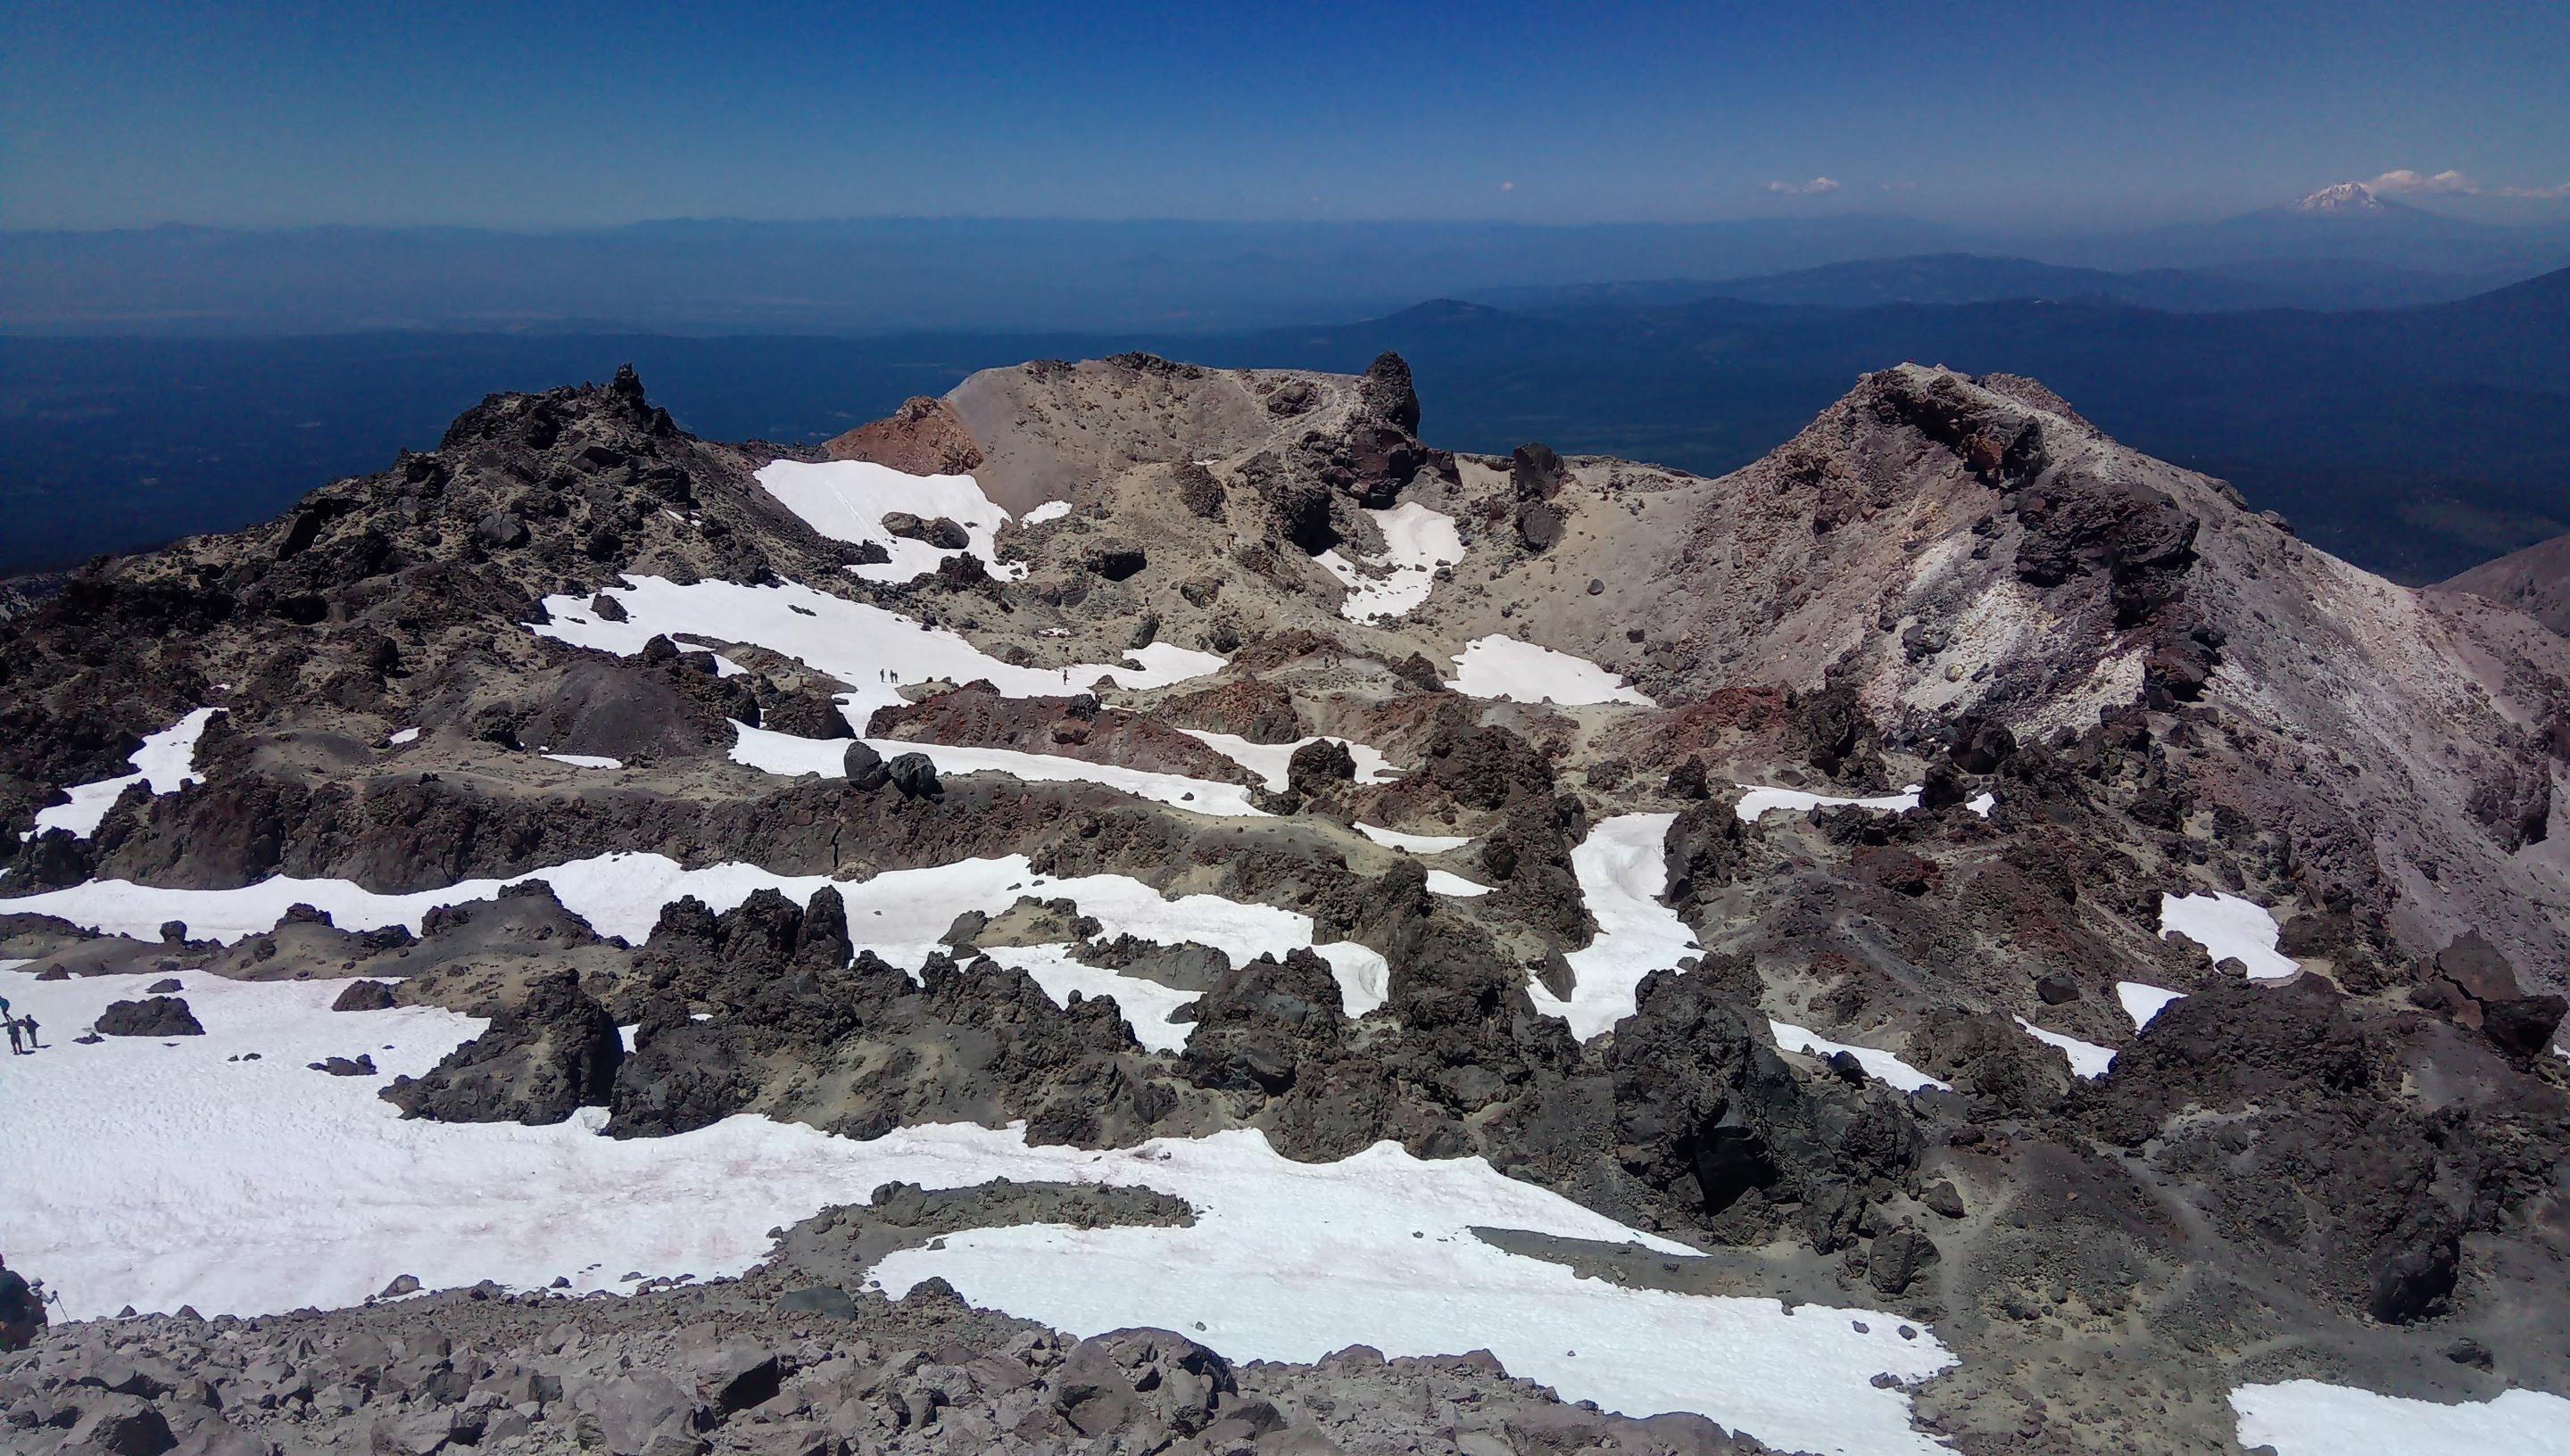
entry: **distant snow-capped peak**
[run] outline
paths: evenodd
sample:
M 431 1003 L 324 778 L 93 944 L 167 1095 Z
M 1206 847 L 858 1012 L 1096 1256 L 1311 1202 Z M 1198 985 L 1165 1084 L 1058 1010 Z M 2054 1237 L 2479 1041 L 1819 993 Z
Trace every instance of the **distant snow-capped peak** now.
M 2308 195 L 2293 204 L 2293 210 L 2309 213 L 2357 213 L 2381 211 L 2386 205 L 2364 182 L 2348 182 L 2323 188 Z

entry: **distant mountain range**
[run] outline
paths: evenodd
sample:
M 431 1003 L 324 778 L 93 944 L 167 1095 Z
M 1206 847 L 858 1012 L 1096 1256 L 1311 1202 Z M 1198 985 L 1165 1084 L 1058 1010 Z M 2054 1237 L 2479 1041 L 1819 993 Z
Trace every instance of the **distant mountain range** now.
M 1787 272 L 1713 282 L 1680 279 L 1490 290 L 1473 294 L 1474 300 L 1501 307 L 1540 308 L 1594 304 L 1653 306 L 1720 297 L 1752 302 L 1833 307 L 1868 307 L 1896 303 L 1949 304 L 2018 299 L 2110 301 L 2174 312 L 2215 312 L 2262 308 L 2346 309 L 2449 301 L 2517 280 L 2510 272 L 2482 275 L 2443 273 L 2351 259 L 2235 263 L 2217 267 L 2148 269 L 2130 272 L 2047 263 L 2028 258 L 1950 252 L 1842 262 Z
M 2570 205 L 2507 227 L 2424 211 L 2351 183 L 2294 203 L 2217 221 L 2112 233 L 2032 235 L 1866 213 L 1664 224 L 1091 222 L 1036 219 L 888 218 L 800 222 L 683 219 L 550 234 L 453 227 L 232 230 L 180 226 L 105 232 L 0 232 L 0 333 L 245 335 L 387 329 L 850 333 L 936 329 L 1208 333 L 1386 313 L 1423 298 L 1451 295 L 1524 307 L 1543 290 L 1609 284 L 1637 303 L 1721 293 L 1761 301 L 1862 306 L 1892 301 L 1966 302 L 1998 297 L 2097 297 L 2181 311 L 2261 307 L 2377 307 L 2454 298 L 2570 264 Z

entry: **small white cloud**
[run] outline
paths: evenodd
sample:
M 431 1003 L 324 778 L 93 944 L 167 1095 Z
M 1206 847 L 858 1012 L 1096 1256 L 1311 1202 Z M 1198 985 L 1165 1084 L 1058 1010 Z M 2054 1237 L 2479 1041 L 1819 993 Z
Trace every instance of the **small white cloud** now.
M 2513 198 L 2557 199 L 2570 198 L 2570 181 L 2555 185 L 2534 187 L 2504 186 L 2495 189 L 2495 195 Z
M 2379 194 L 2476 194 L 2482 189 L 2459 171 L 2449 170 L 2432 175 L 2423 175 L 2407 168 L 2384 173 L 2363 184 Z
M 1499 185 L 1499 190 L 1503 192 L 1510 192 L 1515 189 L 1516 183 L 1512 181 L 1503 181 Z
M 1826 194 L 1840 189 L 1841 183 L 1827 177 L 1817 177 L 1807 182 L 1795 182 L 1772 181 L 1765 183 L 1763 189 L 1769 193 L 1801 195 Z

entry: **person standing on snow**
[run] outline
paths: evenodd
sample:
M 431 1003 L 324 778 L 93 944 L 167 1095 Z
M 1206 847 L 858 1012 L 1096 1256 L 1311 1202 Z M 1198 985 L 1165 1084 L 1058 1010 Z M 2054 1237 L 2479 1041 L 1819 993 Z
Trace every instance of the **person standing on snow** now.
M 4 1010 L 0 1010 L 0 1017 L 5 1017 L 10 1048 L 13 1054 L 24 1054 L 22 1031 L 18 1020 L 13 1016 L 9 1016 Z

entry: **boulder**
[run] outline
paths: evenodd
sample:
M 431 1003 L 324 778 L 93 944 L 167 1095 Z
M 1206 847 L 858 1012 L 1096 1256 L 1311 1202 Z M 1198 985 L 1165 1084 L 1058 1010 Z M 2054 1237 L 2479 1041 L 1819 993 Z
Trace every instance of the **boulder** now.
M 925 753 L 911 752 L 898 755 L 886 766 L 889 782 L 907 798 L 937 798 L 943 794 L 942 783 L 933 761 Z
M 162 1037 L 204 1034 L 204 1029 L 183 997 L 162 995 L 139 1001 L 117 1001 L 110 1004 L 97 1019 L 94 1029 L 102 1035 L 146 1037 Z
M 393 986 L 383 981 L 362 979 L 351 981 L 332 1002 L 333 1011 L 367 1011 L 393 1009 L 397 1003 Z
M 566 969 L 536 977 L 522 1002 L 503 1011 L 480 1036 L 456 1048 L 422 1078 L 400 1077 L 380 1094 L 402 1108 L 405 1116 L 452 1122 L 519 1121 L 537 1125 L 563 1122 L 580 1106 L 607 1105 L 625 1052 L 618 1024 L 602 1005 L 581 989 L 576 972 Z

